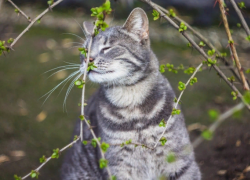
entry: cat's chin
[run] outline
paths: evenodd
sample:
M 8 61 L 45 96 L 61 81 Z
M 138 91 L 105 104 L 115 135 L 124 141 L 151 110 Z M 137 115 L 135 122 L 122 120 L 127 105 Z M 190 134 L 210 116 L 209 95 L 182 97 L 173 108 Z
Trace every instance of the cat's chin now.
M 93 70 L 92 70 L 88 72 L 88 76 L 91 81 L 96 83 L 103 84 L 101 83 L 106 83 L 111 81 L 114 80 L 114 73 L 115 73 L 114 71 L 110 71 L 103 73 L 104 72 L 100 72 Z

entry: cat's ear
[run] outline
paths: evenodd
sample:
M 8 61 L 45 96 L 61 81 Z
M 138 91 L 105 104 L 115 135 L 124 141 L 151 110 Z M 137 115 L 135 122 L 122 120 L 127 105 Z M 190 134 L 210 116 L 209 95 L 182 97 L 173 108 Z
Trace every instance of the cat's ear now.
M 149 35 L 149 23 L 148 18 L 144 10 L 140 8 L 135 8 L 130 14 L 128 18 L 123 26 L 123 28 L 127 30 L 127 31 L 137 35 L 142 39 L 148 39 Z
M 87 35 L 91 35 L 92 33 L 94 28 L 94 24 L 90 22 L 86 21 L 84 23 L 83 21 L 83 26 L 84 30 Z

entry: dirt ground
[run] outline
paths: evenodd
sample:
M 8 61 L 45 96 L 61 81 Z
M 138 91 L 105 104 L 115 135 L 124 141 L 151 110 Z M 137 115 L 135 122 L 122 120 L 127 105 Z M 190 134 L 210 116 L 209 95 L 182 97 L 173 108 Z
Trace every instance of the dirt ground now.
M 203 180 L 250 180 L 250 122 L 237 122 L 232 120 L 222 125 L 216 132 L 212 141 L 208 142 L 209 141 L 203 142 L 196 150 L 195 148 L 197 162 L 198 162 L 202 172 Z M 191 134 L 195 137 L 195 131 Z

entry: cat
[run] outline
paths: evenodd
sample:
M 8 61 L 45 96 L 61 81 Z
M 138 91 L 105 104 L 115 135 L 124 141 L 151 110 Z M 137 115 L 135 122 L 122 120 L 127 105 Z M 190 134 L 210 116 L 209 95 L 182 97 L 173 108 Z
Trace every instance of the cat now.
M 131 139 L 133 143 L 143 144 L 152 148 L 165 128 L 158 126 L 162 119 L 167 120 L 170 115 L 175 104 L 174 100 L 175 94 L 169 82 L 159 71 L 159 64 L 157 58 L 150 48 L 149 29 L 149 22 L 146 13 L 140 8 L 135 8 L 131 13 L 123 26 L 111 27 L 101 32 L 93 38 L 93 42 L 90 54 L 91 59 L 97 68 L 89 71 L 88 76 L 90 80 L 100 84 L 100 88 L 88 101 L 85 111 L 85 117 L 90 120 L 97 137 L 101 137 L 101 141 L 111 144 L 108 150 L 105 154 L 112 175 L 116 176 L 116 180 L 155 180 L 160 178 L 164 178 L 170 180 L 201 180 L 201 174 L 195 159 L 193 150 L 185 124 L 184 118 L 182 114 L 176 115 L 172 118 L 176 121 L 168 127 L 164 135 L 167 140 L 166 145 L 161 145 L 160 141 L 155 149 L 146 148 L 132 144 L 125 145 L 122 147 L 119 145 Z M 61 178 L 64 180 L 104 180 L 109 179 L 106 169 L 99 169 L 99 160 L 101 157 L 98 147 L 94 148 L 90 143 L 86 145 L 79 141 L 67 152 L 61 171 Z M 86 34 L 86 41 L 83 46 L 87 48 L 89 44 L 91 35 L 94 27 L 92 23 L 84 22 L 84 27 Z M 93 138 L 86 124 L 83 124 L 83 139 L 91 141 Z M 77 136 L 80 132 L 79 122 L 78 121 L 73 134 Z M 82 70 L 85 68 L 85 57 L 81 54 Z M 175 161 L 166 161 L 170 154 Z

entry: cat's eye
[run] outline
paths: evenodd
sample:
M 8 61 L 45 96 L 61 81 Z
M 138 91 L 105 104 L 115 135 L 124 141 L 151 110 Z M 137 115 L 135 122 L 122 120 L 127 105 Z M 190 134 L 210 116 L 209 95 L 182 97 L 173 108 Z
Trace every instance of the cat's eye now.
M 100 51 L 104 54 L 106 53 L 112 48 L 110 47 L 105 47 L 107 48 L 104 48 Z

